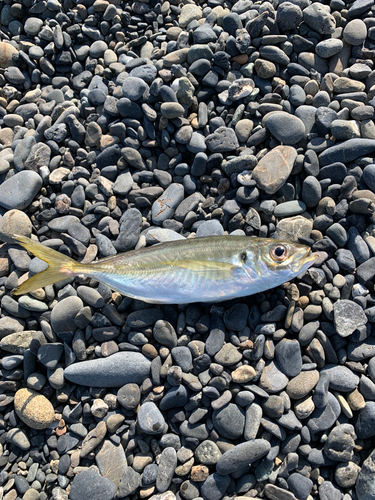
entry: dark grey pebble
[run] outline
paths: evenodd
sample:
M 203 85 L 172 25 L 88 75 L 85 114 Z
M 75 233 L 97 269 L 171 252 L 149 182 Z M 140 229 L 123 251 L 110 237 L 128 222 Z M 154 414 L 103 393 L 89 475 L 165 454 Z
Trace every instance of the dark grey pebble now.
M 294 340 L 282 339 L 276 346 L 275 353 L 277 361 L 281 370 L 289 377 L 294 377 L 298 375 L 301 371 L 302 367 L 302 357 L 301 352 L 300 345 L 298 341 Z
M 46 368 L 50 369 L 54 369 L 57 365 L 64 350 L 63 344 L 57 343 L 48 343 L 39 347 L 37 357 L 39 362 L 41 362 Z
M 350 139 L 328 148 L 319 155 L 319 160 L 322 167 L 330 164 L 336 162 L 346 163 L 352 161 L 361 156 L 369 155 L 375 151 L 375 140 L 362 138 L 357 138 L 355 139 Z
M 225 452 L 219 459 L 216 465 L 216 470 L 219 474 L 226 475 L 230 474 L 245 467 L 259 459 L 265 455 L 270 451 L 271 446 L 269 442 L 263 439 L 253 439 L 252 441 L 248 441 L 237 445 Z
M 70 496 L 71 500 L 80 500 L 83 498 L 88 498 L 93 497 L 102 500 L 111 500 L 114 498 L 116 490 L 116 486 L 108 479 L 101 476 L 93 470 L 87 469 L 74 477 L 70 491 Z
M 155 322 L 153 330 L 153 335 L 156 341 L 165 346 L 171 349 L 177 346 L 177 336 L 175 330 L 171 324 L 167 321 L 160 319 Z
M 71 297 L 67 297 L 57 303 L 52 312 L 51 317 L 51 325 L 54 331 L 57 333 L 68 331 L 74 332 L 77 328 L 75 321 L 75 317 L 79 311 L 83 308 L 83 302 L 79 297 L 73 296 Z
M 219 434 L 229 439 L 236 439 L 240 438 L 243 434 L 245 422 L 245 415 L 242 409 L 233 403 L 229 403 L 229 404 L 220 409 L 213 412 L 213 416 L 212 418 L 214 426 Z
M 226 475 L 222 475 L 214 473 L 205 480 L 201 486 L 201 494 L 204 500 L 217 500 L 222 499 L 230 483 L 230 478 Z
M 355 431 L 359 439 L 367 439 L 373 437 L 375 434 L 375 402 L 371 401 L 367 401 L 365 407 L 360 410 L 355 424 Z

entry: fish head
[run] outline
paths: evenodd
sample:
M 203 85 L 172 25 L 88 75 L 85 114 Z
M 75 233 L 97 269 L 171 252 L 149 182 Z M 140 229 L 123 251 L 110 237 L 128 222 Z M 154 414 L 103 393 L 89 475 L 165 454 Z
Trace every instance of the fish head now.
M 259 251 L 259 257 L 266 265 L 269 270 L 279 271 L 284 270 L 292 273 L 295 275 L 299 274 L 307 270 L 316 260 L 316 255 L 312 254 L 310 247 L 301 244 L 272 239 L 267 239 L 267 242 L 260 246 Z
M 273 281 L 277 282 L 281 282 L 289 280 L 307 270 L 316 260 L 316 255 L 312 254 L 310 248 L 306 245 L 267 238 L 259 238 L 256 243 L 249 245 L 243 253 L 243 267 L 249 266 L 258 276 L 270 281 L 270 286 Z

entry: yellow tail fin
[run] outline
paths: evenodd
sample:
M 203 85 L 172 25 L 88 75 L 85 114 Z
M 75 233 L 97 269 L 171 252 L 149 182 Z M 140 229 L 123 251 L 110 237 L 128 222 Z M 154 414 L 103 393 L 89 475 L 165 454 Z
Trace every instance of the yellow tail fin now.
M 48 263 L 49 267 L 45 270 L 33 276 L 20 285 L 17 289 L 13 291 L 13 295 L 18 295 L 25 294 L 31 291 L 63 280 L 78 274 L 83 265 L 78 263 L 65 255 L 48 247 L 23 236 L 17 235 L 11 235 L 22 247 L 42 260 Z

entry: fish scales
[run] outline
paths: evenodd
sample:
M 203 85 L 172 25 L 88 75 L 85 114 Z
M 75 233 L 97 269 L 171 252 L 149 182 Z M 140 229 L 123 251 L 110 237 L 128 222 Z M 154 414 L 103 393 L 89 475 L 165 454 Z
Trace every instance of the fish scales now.
M 24 237 L 14 235 L 14 239 L 25 248 L 49 264 L 49 268 L 34 276 L 20 285 L 14 293 L 19 294 L 60 281 L 68 277 L 80 275 L 91 277 L 125 295 L 152 303 L 176 303 L 215 302 L 253 294 L 275 287 L 291 279 L 311 266 L 315 260 L 307 246 L 265 238 L 234 236 L 207 237 L 174 241 L 136 250 L 99 260 L 90 264 L 82 264 L 39 243 Z

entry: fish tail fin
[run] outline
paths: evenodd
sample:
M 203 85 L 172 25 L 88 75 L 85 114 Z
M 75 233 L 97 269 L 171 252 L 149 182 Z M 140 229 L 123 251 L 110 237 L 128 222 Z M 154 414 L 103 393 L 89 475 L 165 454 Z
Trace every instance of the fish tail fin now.
M 13 238 L 25 249 L 40 259 L 48 263 L 49 267 L 45 270 L 35 275 L 28 279 L 12 292 L 15 295 L 25 294 L 33 290 L 50 285 L 63 280 L 69 277 L 75 276 L 81 272 L 83 265 L 78 263 L 72 259 L 59 252 L 48 247 L 38 242 L 36 242 L 26 237 L 18 235 L 13 235 Z

